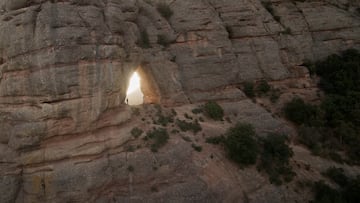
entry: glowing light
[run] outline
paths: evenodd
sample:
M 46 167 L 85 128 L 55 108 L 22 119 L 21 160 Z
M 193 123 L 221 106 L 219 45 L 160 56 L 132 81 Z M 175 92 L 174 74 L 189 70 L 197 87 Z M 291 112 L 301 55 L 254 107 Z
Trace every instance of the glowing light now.
M 127 95 L 125 101 L 128 105 L 139 105 L 143 103 L 143 94 L 140 87 L 140 78 L 137 72 L 133 72 L 135 73 L 131 76 L 129 86 L 127 91 Z
M 132 75 L 130 79 L 130 83 L 127 91 L 127 94 L 130 94 L 138 89 L 140 89 L 140 78 L 138 74 L 136 73 L 138 72 L 134 72 L 134 74 Z

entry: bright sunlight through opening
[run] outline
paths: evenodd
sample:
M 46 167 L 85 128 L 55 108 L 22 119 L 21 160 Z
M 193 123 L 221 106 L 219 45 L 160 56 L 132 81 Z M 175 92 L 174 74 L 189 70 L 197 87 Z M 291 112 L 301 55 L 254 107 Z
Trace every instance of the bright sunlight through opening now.
M 143 94 L 140 87 L 140 78 L 137 72 L 133 72 L 135 73 L 131 76 L 129 86 L 127 91 L 127 95 L 125 101 L 128 105 L 136 105 L 143 104 Z

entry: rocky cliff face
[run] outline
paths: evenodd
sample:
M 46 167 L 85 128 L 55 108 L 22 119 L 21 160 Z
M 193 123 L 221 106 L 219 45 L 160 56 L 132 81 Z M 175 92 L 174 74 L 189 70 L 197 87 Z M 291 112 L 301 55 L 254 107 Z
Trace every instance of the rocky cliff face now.
M 194 103 L 209 100 L 237 101 L 245 98 L 239 87 L 242 82 L 263 79 L 279 81 L 291 78 L 303 78 L 307 73 L 302 65 L 305 59 L 314 60 L 348 48 L 360 48 L 360 1 L 334 0 L 320 1 L 314 0 L 300 1 L 280 0 L 265 4 L 258 0 L 166 0 L 174 14 L 167 20 L 157 9 L 158 1 L 152 0 L 51 0 L 0 0 L 0 180 L 0 202 L 23 201 L 56 201 L 57 198 L 68 201 L 94 201 L 112 192 L 106 188 L 113 183 L 112 169 L 122 163 L 116 160 L 129 159 L 121 153 L 111 157 L 102 152 L 118 147 L 128 139 L 129 130 L 126 124 L 131 120 L 131 112 L 123 105 L 129 76 L 137 69 L 143 80 L 143 91 L 147 102 L 174 105 Z M 208 184 L 194 180 L 201 191 L 206 190 Z M 195 191 L 186 191 L 186 185 L 182 185 L 181 194 L 192 196 Z M 107 177 L 107 184 L 98 180 L 97 173 Z M 201 200 L 210 199 L 212 193 L 208 191 Z M 148 36 L 149 44 L 144 45 L 144 35 Z M 98 196 L 85 197 L 92 193 L 92 188 Z M 130 191 L 112 191 L 117 194 L 126 193 Z M 80 167 L 77 163 L 90 163 Z M 161 195 L 157 198 L 172 199 Z M 174 193 L 181 191 L 172 187 Z M 73 190 L 62 190 L 65 188 L 76 188 Z M 126 177 L 119 173 L 119 178 Z M 180 200 L 186 197 L 179 195 Z M 180 156 L 178 162 L 182 164 Z

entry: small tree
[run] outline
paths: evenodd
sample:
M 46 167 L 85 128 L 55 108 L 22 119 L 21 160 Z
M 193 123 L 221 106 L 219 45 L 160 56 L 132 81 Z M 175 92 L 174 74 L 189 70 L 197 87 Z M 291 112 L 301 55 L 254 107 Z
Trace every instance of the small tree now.
M 284 181 L 286 182 L 290 182 L 295 174 L 292 170 L 291 166 L 289 164 L 289 159 L 293 156 L 293 152 L 291 148 L 286 144 L 287 136 L 278 134 L 270 134 L 263 139 L 263 151 L 261 155 L 261 162 L 258 168 L 260 169 L 264 169 L 269 176 L 270 182 L 279 185 Z
M 152 130 L 154 131 L 147 132 L 147 134 L 145 138 L 143 139 L 147 140 L 151 139 L 152 141 L 151 147 L 151 151 L 156 152 L 157 152 L 159 148 L 160 148 L 166 144 L 169 138 L 169 136 L 167 130 L 163 128 L 159 128 L 157 129 Z
M 204 106 L 204 110 L 207 115 L 211 118 L 215 120 L 222 120 L 223 116 L 224 116 L 224 112 L 221 106 L 215 102 L 213 101 L 209 101 L 211 102 L 207 102 Z
M 225 142 L 225 146 L 228 152 L 229 157 L 236 162 L 242 165 L 248 165 L 255 164 L 257 158 L 258 152 L 258 146 L 255 137 L 256 134 L 253 126 L 249 124 L 242 123 L 238 123 L 235 127 L 229 129 L 226 134 Z
M 316 126 L 321 124 L 321 113 L 319 108 L 315 106 L 308 104 L 307 104 L 300 98 L 294 98 L 289 102 L 285 104 L 285 106 L 284 110 L 286 118 L 293 122 L 297 124 L 306 124 L 312 126 Z
M 245 82 L 244 85 L 243 90 L 246 95 L 251 98 L 255 97 L 254 84 L 251 82 Z
M 136 127 L 131 130 L 131 135 L 135 137 L 136 138 L 138 138 L 143 132 L 143 130 L 139 128 Z
M 267 81 L 265 80 L 261 80 L 261 81 L 257 87 L 257 91 L 260 95 L 265 94 L 269 92 L 271 88 Z

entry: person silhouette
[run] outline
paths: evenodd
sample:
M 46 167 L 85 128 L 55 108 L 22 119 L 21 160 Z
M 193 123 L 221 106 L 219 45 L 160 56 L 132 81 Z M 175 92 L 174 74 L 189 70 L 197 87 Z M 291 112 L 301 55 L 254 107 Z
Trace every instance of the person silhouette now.
M 129 104 L 128 97 L 126 100 L 126 104 Z

